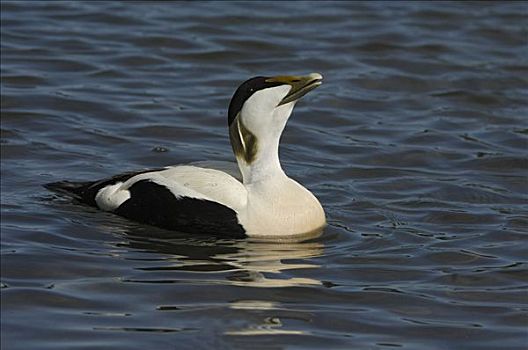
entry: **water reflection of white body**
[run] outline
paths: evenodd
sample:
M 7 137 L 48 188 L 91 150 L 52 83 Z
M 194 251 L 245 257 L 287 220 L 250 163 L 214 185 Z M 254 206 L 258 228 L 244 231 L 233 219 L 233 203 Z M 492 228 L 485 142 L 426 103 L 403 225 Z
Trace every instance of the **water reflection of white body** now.
M 224 259 L 229 259 L 231 263 L 247 273 L 243 280 L 230 278 L 231 284 L 239 286 L 274 288 L 314 285 L 322 285 L 321 281 L 316 279 L 299 277 L 284 277 L 286 270 L 319 268 L 320 266 L 306 260 L 322 255 L 324 246 L 321 242 L 287 242 L 283 243 L 269 242 L 257 242 L 245 241 L 239 243 L 240 249 L 237 253 L 220 256 Z M 261 322 L 253 324 L 237 329 L 230 329 L 223 333 L 228 336 L 282 335 L 299 335 L 306 334 L 306 330 L 284 328 L 283 323 L 277 315 L 263 318 Z M 234 310 L 246 310 L 250 312 L 270 311 L 274 314 L 285 306 L 280 303 L 268 300 L 247 300 L 237 300 L 230 303 L 229 307 Z M 306 262 L 297 262 L 302 259 Z
M 147 279 L 153 284 L 160 276 L 165 283 L 169 279 L 173 279 L 179 283 L 188 281 L 194 284 L 217 284 L 256 287 L 288 287 L 304 285 L 321 285 L 322 281 L 304 277 L 287 276 L 286 271 L 318 268 L 321 267 L 309 259 L 322 255 L 324 246 L 320 241 L 306 240 L 319 236 L 320 232 L 313 233 L 309 236 L 300 237 L 296 240 L 282 241 L 251 240 L 215 240 L 198 238 L 153 238 L 149 232 L 134 231 L 126 233 L 130 240 L 117 243 L 121 247 L 126 246 L 133 257 L 138 257 L 138 251 L 161 254 L 160 259 L 145 259 L 145 266 L 138 266 L 137 270 L 148 272 L 132 277 L 129 281 L 139 281 Z M 200 273 L 184 276 L 176 274 L 177 271 L 195 272 Z M 213 278 L 217 272 L 225 272 L 220 279 Z M 204 275 L 207 271 L 212 273 Z
M 134 269 L 121 278 L 124 283 L 157 284 L 167 286 L 168 284 L 201 286 L 214 285 L 245 287 L 229 301 L 218 302 L 209 296 L 203 300 L 199 295 L 181 298 L 175 303 L 157 305 L 156 309 L 162 312 L 193 312 L 200 309 L 228 309 L 236 313 L 252 314 L 253 322 L 228 326 L 220 331 L 227 336 L 282 335 L 296 335 L 307 334 L 306 330 L 298 329 L 297 325 L 291 325 L 283 317 L 284 310 L 292 311 L 288 306 L 268 298 L 261 299 L 251 292 L 251 288 L 317 287 L 323 284 L 321 280 L 305 277 L 307 275 L 318 276 L 317 270 L 308 274 L 306 269 L 317 269 L 321 266 L 313 261 L 323 255 L 324 244 L 316 238 L 320 233 L 295 241 L 268 241 L 247 239 L 243 240 L 219 240 L 201 237 L 178 236 L 162 237 L 160 232 L 145 228 L 134 227 L 117 235 L 119 241 L 113 243 L 115 256 L 119 258 L 134 261 Z
M 296 277 L 286 277 L 282 276 L 284 271 L 295 269 L 307 269 L 320 267 L 319 265 L 309 262 L 294 262 L 291 260 L 297 260 L 313 258 L 321 255 L 323 251 L 323 244 L 319 242 L 289 242 L 281 243 L 244 241 L 237 244 L 240 249 L 236 252 L 231 254 L 220 254 L 214 257 L 223 259 L 229 262 L 232 266 L 237 267 L 239 271 L 244 272 L 243 278 L 238 278 L 234 277 L 229 279 L 233 285 L 241 286 L 260 287 L 288 287 L 302 285 L 320 285 L 321 281 L 310 278 Z

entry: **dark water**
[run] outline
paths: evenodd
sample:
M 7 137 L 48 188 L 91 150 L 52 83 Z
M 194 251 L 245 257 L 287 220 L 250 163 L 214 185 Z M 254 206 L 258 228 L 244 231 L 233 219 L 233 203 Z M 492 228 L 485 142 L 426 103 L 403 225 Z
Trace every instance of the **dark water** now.
M 528 56 L 527 3 L 400 3 L 292 2 L 232 3 L 2 2 L 1 9 L 1 156 L 2 249 L 1 272 L 1 349 L 186 349 L 226 348 L 278 349 L 525 349 L 528 341 L 527 204 L 528 182 Z M 281 153 L 286 171 L 320 197 L 330 222 L 322 237 L 307 242 L 277 243 L 173 235 L 69 202 L 46 191 L 41 184 L 62 179 L 93 180 L 124 171 L 202 160 L 233 160 L 226 130 L 226 107 L 236 86 L 248 77 L 264 74 L 301 74 L 321 71 L 326 83 L 299 103 L 284 135 Z

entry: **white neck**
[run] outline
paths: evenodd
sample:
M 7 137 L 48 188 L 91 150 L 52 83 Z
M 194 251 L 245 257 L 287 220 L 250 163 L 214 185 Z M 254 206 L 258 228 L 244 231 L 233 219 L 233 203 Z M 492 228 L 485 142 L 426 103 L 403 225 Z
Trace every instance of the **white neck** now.
M 280 179 L 287 178 L 281 166 L 279 158 L 279 145 L 281 136 L 287 121 L 296 103 L 292 102 L 275 108 L 270 115 L 263 115 L 257 111 L 242 111 L 254 115 L 246 116 L 239 115 L 238 118 L 241 118 L 241 123 L 244 124 L 243 120 L 251 118 L 254 120 L 264 120 L 269 121 L 258 126 L 250 123 L 249 126 L 238 124 L 241 130 L 245 129 L 254 136 L 256 145 L 256 153 L 250 162 L 235 152 L 237 162 L 243 177 L 243 183 L 246 185 L 258 183 L 263 183 Z M 248 129 L 253 125 L 253 130 Z
M 259 183 L 275 179 L 287 177 L 281 166 L 279 158 L 279 142 L 280 136 L 274 139 L 268 140 L 258 140 L 258 151 L 255 159 L 251 164 L 247 164 L 244 159 L 237 157 L 237 161 L 243 177 L 243 182 L 245 185 Z

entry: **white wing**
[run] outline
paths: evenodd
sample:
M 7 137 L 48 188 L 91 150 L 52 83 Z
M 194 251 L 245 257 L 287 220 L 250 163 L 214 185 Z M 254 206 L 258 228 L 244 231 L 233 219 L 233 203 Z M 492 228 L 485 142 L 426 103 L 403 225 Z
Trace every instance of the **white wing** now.
M 240 208 L 245 207 L 247 200 L 247 190 L 239 180 L 225 172 L 211 168 L 200 167 L 191 165 L 184 165 L 180 166 L 169 167 L 159 172 L 159 175 L 167 179 L 167 183 L 163 183 L 178 197 L 179 186 L 183 186 L 185 189 L 194 191 L 200 194 L 199 198 L 209 199 L 230 207 L 236 211 Z M 173 189 L 173 184 L 179 184 Z
M 212 164 L 209 162 L 200 162 L 193 165 L 170 166 L 162 170 L 142 173 L 134 176 L 123 182 L 119 182 L 105 187 L 98 191 L 95 199 L 99 208 L 108 211 L 114 210 L 131 197 L 130 196 L 129 188 L 140 180 L 150 180 L 169 189 L 176 197 L 185 197 L 209 200 L 222 204 L 238 212 L 242 208 L 246 206 L 247 200 L 247 191 L 241 182 L 226 172 L 212 168 L 206 167 L 200 167 L 196 164 L 210 165 L 228 170 L 234 173 L 233 164 L 225 162 L 215 162 Z

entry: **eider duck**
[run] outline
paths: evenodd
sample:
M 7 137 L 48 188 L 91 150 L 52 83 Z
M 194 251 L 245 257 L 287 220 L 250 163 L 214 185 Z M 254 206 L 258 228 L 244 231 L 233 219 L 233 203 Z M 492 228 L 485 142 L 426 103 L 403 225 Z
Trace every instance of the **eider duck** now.
M 68 194 L 81 202 L 135 221 L 171 230 L 192 233 L 204 233 L 218 236 L 278 238 L 300 236 L 321 230 L 326 224 L 325 213 L 317 198 L 308 190 L 285 174 L 279 160 L 279 141 L 284 128 L 297 101 L 306 94 L 320 85 L 323 77 L 318 72 L 304 76 L 294 76 L 254 77 L 241 84 L 232 97 L 228 111 L 229 136 L 238 167 L 234 163 L 222 162 L 199 162 L 183 165 L 170 166 L 158 169 L 124 173 L 110 178 L 91 182 L 78 182 L 62 181 L 46 185 L 47 189 Z

